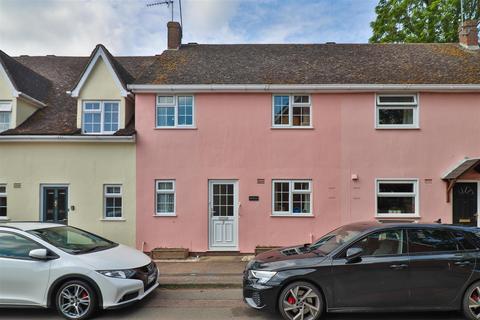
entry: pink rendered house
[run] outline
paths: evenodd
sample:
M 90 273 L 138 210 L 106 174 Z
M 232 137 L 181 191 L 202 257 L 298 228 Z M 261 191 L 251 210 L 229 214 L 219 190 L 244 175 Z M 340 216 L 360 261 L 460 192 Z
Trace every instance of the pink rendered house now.
M 361 220 L 432 222 L 458 223 L 476 225 L 479 196 L 480 158 L 480 54 L 476 27 L 467 22 L 460 29 L 460 44 L 329 44 L 307 45 L 215 45 L 181 44 L 181 26 L 171 21 L 168 26 L 169 48 L 129 87 L 135 94 L 137 142 L 137 246 L 147 251 L 160 247 L 188 248 L 192 252 L 223 251 L 253 252 L 257 246 L 276 246 L 309 242 L 340 225 Z

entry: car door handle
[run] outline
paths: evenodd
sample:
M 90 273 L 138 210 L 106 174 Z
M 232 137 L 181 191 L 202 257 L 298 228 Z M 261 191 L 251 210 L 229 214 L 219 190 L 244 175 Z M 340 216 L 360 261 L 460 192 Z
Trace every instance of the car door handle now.
M 398 270 L 408 268 L 408 265 L 406 264 L 393 264 L 395 265 L 390 265 L 390 268 L 396 270 Z
M 459 262 L 455 262 L 454 265 L 458 266 L 463 267 L 470 265 L 472 263 L 469 261 L 457 261 Z

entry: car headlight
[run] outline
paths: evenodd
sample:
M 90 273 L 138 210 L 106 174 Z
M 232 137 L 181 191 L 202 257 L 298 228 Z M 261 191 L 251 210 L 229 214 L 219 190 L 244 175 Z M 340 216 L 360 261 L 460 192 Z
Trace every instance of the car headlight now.
M 250 276 L 259 280 L 257 282 L 261 284 L 264 284 L 269 281 L 272 277 L 276 275 L 277 272 L 269 271 L 250 270 Z
M 132 277 L 135 273 L 135 271 L 133 270 L 104 270 L 100 271 L 96 271 L 103 275 L 108 277 L 115 278 L 127 279 Z

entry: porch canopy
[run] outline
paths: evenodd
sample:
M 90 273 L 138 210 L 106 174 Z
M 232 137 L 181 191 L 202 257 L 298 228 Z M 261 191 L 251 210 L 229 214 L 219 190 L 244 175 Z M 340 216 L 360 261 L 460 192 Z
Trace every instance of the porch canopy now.
M 443 175 L 442 179 L 447 183 L 446 198 L 447 203 L 450 202 L 450 192 L 455 185 L 458 179 L 462 177 L 462 176 L 473 168 L 477 167 L 478 164 L 480 164 L 480 158 L 469 158 L 467 157 L 461 161 L 446 173 Z

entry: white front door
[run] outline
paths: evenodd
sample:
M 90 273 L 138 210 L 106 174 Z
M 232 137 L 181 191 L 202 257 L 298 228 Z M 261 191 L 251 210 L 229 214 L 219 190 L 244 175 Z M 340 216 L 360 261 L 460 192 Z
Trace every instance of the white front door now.
M 238 250 L 238 182 L 234 180 L 211 180 L 209 183 L 209 250 L 215 250 L 234 251 Z

